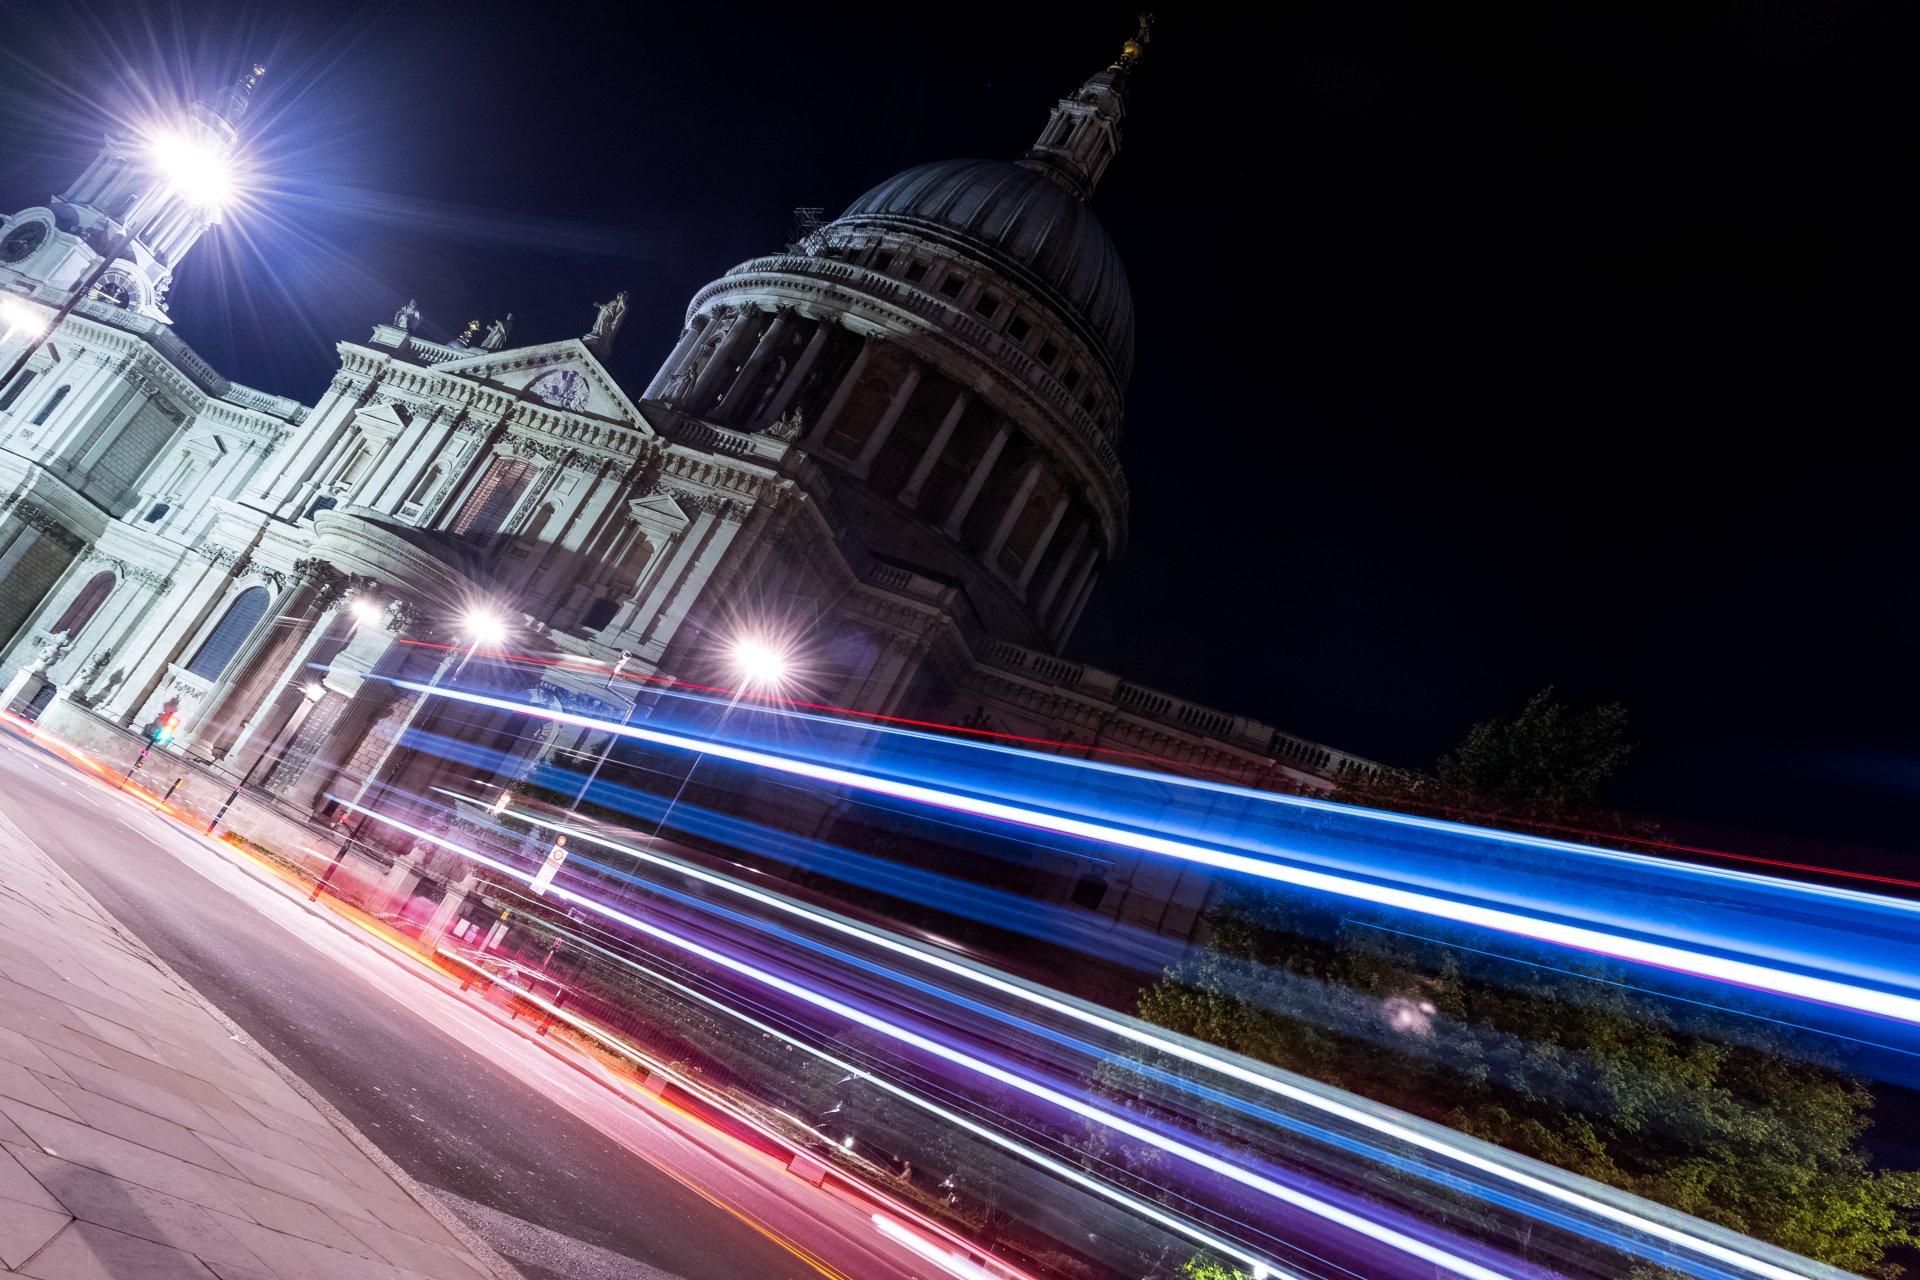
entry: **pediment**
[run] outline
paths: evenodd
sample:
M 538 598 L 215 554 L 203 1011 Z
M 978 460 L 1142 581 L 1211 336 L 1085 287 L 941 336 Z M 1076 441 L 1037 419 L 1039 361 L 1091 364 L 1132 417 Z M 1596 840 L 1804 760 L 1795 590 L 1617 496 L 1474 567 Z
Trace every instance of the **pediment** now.
M 434 366 L 436 370 L 517 392 L 529 400 L 556 409 L 635 426 L 645 422 L 638 409 L 589 348 L 578 338 L 560 342 L 497 352 L 480 352 Z
M 677 531 L 684 528 L 691 523 L 691 518 L 672 497 L 662 491 L 657 490 L 651 494 L 630 500 L 628 504 L 629 516 L 644 526 L 665 527 Z

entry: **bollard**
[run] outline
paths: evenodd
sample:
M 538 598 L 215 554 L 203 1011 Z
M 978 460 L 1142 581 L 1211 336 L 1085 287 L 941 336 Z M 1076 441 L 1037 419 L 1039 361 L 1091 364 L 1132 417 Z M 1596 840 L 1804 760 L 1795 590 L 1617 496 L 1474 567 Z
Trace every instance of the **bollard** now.
M 162 797 L 160 802 L 163 806 L 169 802 L 171 797 L 180 785 L 184 782 L 184 778 L 176 778 Z

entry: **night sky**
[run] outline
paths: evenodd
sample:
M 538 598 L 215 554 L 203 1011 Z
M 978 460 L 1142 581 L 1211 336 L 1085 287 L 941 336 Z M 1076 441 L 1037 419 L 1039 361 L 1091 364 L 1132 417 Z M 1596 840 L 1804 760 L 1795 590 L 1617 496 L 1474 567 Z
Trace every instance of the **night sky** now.
M 1124 452 L 1135 493 L 1131 546 L 1086 613 L 1070 656 L 1387 762 L 1416 765 L 1549 682 L 1571 700 L 1627 703 L 1642 745 L 1617 798 L 1665 819 L 1728 829 L 1908 849 L 1920 844 L 1919 698 L 1909 337 L 1911 106 L 1897 90 L 1913 43 L 1889 5 L 1377 6 L 1292 4 L 1261 19 L 1167 10 L 1135 85 L 1125 147 L 1094 202 L 1129 266 L 1140 322 Z M 431 337 L 511 309 L 522 342 L 584 333 L 597 300 L 634 291 L 614 370 L 637 390 L 670 346 L 692 291 L 734 263 L 784 244 L 796 205 L 839 208 L 909 163 L 1022 151 L 1053 103 L 1115 54 L 1133 19 L 1119 7 L 559 5 L 0 4 L 0 202 L 34 204 L 79 172 L 114 113 L 216 86 L 254 57 L 270 64 L 249 128 L 258 196 L 186 262 L 173 305 L 182 335 L 237 380 L 311 401 L 326 386 L 336 340 L 357 340 L 416 295 Z M 1831 857 L 1907 867 L 1903 856 L 1827 851 Z

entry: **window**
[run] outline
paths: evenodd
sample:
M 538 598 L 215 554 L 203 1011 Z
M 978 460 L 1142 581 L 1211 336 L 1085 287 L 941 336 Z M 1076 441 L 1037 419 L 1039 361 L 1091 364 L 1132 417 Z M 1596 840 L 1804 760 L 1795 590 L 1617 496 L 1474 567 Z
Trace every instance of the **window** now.
M 582 620 L 583 629 L 589 631 L 600 631 L 611 623 L 618 609 L 618 602 L 612 598 L 603 596 L 595 600 L 586 612 Z
M 1081 379 L 1081 371 L 1075 367 L 1069 369 L 1065 374 L 1063 380 L 1064 385 L 1069 392 L 1076 389 Z
M 0 396 L 0 412 L 8 410 L 37 375 L 36 371 L 24 371 Z
M 220 621 L 202 644 L 187 668 L 188 673 L 210 681 L 218 678 L 236 656 L 242 644 L 263 618 L 269 605 L 269 593 L 265 588 L 256 586 L 241 592 L 230 605 Z
M 913 261 L 906 270 L 905 277 L 909 282 L 920 282 L 926 277 L 929 268 L 927 263 L 919 261 Z
M 496 457 L 465 501 L 448 530 L 453 534 L 489 537 L 498 532 L 530 483 L 534 470 L 533 463 L 523 459 Z
M 1000 300 L 997 296 L 984 292 L 976 301 L 974 307 L 975 312 L 985 318 L 990 318 L 999 310 Z
M 337 500 L 331 496 L 324 496 L 315 500 L 306 511 L 304 518 L 311 521 L 320 511 L 332 509 L 337 506 Z
M 72 390 L 70 385 L 62 385 L 54 391 L 52 395 L 31 420 L 33 425 L 41 425 L 47 422 L 50 417 Z
M 1007 325 L 1007 334 L 1016 343 L 1024 341 L 1031 331 L 1031 324 L 1023 316 L 1017 316 Z
M 151 507 L 144 518 L 146 523 L 157 523 L 166 516 L 170 509 L 169 503 L 158 503 Z
M 957 298 L 966 284 L 965 278 L 957 273 L 949 273 L 943 280 L 939 287 L 939 291 L 944 295 L 950 298 Z
M 1053 341 L 1049 340 L 1042 343 L 1037 355 L 1039 361 L 1050 368 L 1060 352 L 1057 346 Z
M 76 639 L 114 588 L 118 579 L 112 571 L 101 571 L 89 579 L 63 613 L 52 629 L 54 633 L 64 632 L 69 640 Z
M 1081 406 L 1087 413 L 1092 414 L 1095 409 L 1095 397 L 1093 392 L 1090 390 L 1082 396 Z
M 874 270 L 884 273 L 890 271 L 895 257 L 892 252 L 884 250 L 876 253 L 873 257 L 871 265 Z

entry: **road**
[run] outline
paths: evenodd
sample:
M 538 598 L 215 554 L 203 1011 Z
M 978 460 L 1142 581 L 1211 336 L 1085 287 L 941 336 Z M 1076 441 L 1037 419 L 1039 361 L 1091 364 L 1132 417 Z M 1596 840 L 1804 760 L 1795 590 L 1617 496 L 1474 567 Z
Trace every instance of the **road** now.
M 806 1280 L 821 1275 L 907 1279 L 923 1273 L 854 1206 L 802 1183 L 769 1160 L 656 1105 L 621 1098 L 309 910 L 276 883 L 14 734 L 0 732 L 0 808 L 122 923 L 337 1108 L 409 1174 L 435 1191 L 533 1280 Z

